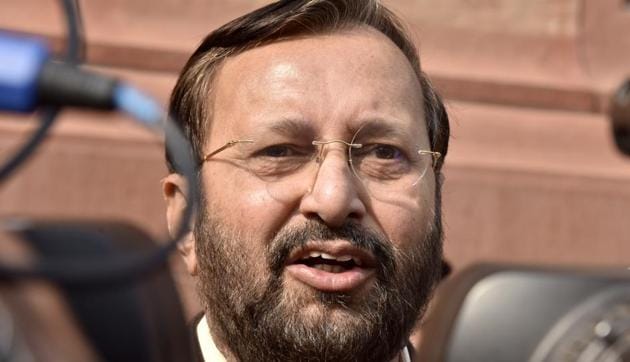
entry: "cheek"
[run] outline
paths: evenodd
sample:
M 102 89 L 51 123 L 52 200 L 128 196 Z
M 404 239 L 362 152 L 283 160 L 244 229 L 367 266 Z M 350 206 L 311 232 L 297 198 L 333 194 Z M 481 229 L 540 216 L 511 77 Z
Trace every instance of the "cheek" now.
M 398 246 L 403 248 L 417 241 L 429 233 L 434 226 L 435 210 L 435 189 L 433 183 L 428 183 L 422 186 L 423 190 L 419 197 L 399 203 L 374 203 L 374 213 L 381 227 L 390 240 Z
M 208 202 L 208 207 L 212 208 L 209 213 L 220 220 L 225 226 L 236 230 L 248 239 L 260 241 L 263 246 L 274 234 L 277 228 L 282 226 L 289 211 L 288 205 L 274 200 L 269 194 L 265 185 L 257 180 L 253 180 L 241 174 L 232 174 L 233 172 L 223 174 L 220 179 L 217 174 L 204 177 L 204 188 Z

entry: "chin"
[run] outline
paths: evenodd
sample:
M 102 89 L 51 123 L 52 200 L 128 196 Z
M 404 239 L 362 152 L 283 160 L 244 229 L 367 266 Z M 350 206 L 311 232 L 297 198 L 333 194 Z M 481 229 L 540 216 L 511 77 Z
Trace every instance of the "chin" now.
M 351 294 L 345 293 L 337 293 L 325 292 L 314 289 L 298 282 L 293 282 L 289 287 L 284 289 L 281 303 L 284 311 L 294 314 L 294 315 L 308 325 L 312 325 L 322 323 L 326 324 L 333 323 L 353 324 L 352 321 L 361 318 L 360 314 L 358 310 L 362 303 L 366 293 L 362 289 Z

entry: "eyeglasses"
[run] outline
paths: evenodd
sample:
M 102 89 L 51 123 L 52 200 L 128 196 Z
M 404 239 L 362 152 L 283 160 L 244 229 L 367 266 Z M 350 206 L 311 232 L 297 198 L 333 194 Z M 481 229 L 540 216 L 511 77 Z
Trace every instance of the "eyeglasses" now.
M 411 137 L 396 131 L 384 131 L 380 128 L 370 127 L 360 127 L 349 142 L 335 139 L 331 140 L 315 140 L 309 143 L 297 141 L 293 138 L 280 134 L 272 133 L 257 140 L 251 139 L 232 140 L 203 157 L 200 166 L 225 151 L 230 149 L 230 154 L 220 160 L 230 162 L 246 170 L 266 184 L 267 189 L 272 197 L 281 200 L 287 200 L 299 193 L 308 192 L 314 184 L 319 168 L 324 164 L 326 156 L 332 152 L 332 145 L 340 145 L 347 148 L 347 168 L 366 189 L 371 196 L 382 199 L 390 199 L 395 194 L 417 192 L 421 181 L 429 169 L 435 169 L 441 153 L 423 149 L 415 144 Z

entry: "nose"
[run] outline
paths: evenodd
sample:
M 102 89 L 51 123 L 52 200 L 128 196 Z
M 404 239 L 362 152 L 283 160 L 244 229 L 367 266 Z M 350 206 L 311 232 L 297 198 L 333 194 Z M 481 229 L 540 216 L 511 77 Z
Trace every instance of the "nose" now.
M 359 222 L 366 214 L 366 206 L 364 202 L 366 196 L 358 179 L 354 175 L 348 164 L 347 152 L 344 152 L 344 147 L 335 147 L 322 154 L 315 177 L 309 192 L 305 194 L 300 203 L 300 212 L 308 218 L 318 217 L 331 227 L 341 227 L 349 218 Z

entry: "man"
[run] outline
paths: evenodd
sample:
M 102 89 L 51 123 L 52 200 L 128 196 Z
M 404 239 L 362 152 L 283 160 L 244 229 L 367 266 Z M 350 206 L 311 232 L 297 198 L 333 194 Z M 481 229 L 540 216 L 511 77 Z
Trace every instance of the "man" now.
M 180 248 L 189 272 L 196 277 L 206 315 L 195 326 L 201 354 L 205 360 L 275 361 L 371 361 L 408 360 L 412 353 L 407 339 L 416 321 L 421 317 L 432 290 L 441 274 L 442 236 L 440 209 L 441 167 L 446 153 L 449 129 L 443 105 L 420 69 L 417 51 L 396 19 L 379 1 L 361 0 L 279 1 L 232 21 L 209 35 L 186 63 L 172 94 L 170 109 L 190 140 L 199 165 L 200 205 L 189 235 Z M 169 161 L 172 173 L 163 180 L 169 228 L 174 231 L 186 206 L 186 183 Z

